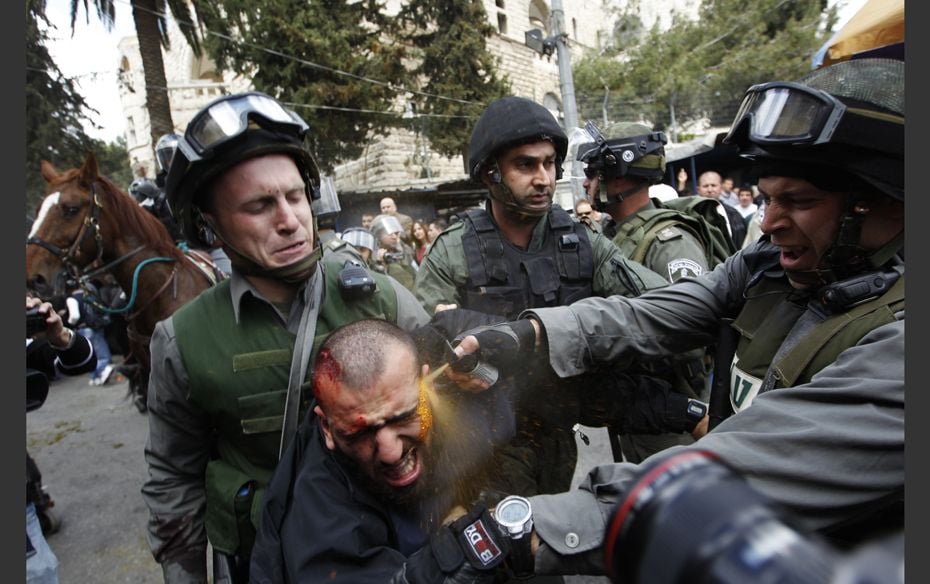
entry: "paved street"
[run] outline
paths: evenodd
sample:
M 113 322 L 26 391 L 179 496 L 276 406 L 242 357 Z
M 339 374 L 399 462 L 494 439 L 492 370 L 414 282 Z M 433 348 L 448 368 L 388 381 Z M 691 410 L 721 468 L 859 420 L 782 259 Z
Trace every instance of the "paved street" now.
M 62 520 L 62 529 L 47 540 L 60 561 L 59 574 L 61 583 L 157 583 L 162 581 L 161 569 L 153 560 L 145 539 L 147 511 L 139 490 L 145 475 L 143 450 L 147 429 L 147 418 L 139 413 L 126 396 L 127 382 L 98 386 L 88 386 L 88 374 L 52 382 L 46 403 L 39 409 L 27 414 L 27 449 L 35 460 L 43 476 L 43 482 L 55 502 L 54 510 Z
M 147 417 L 140 414 L 126 397 L 127 382 L 97 387 L 88 385 L 88 375 L 64 379 L 52 383 L 48 398 L 41 408 L 27 415 L 27 449 L 36 461 L 43 475 L 43 480 L 55 502 L 55 510 L 63 522 L 61 530 L 48 539 L 60 562 L 60 579 L 63 584 L 81 583 L 110 584 L 124 583 L 153 584 L 162 582 L 160 567 L 152 559 L 145 537 L 147 510 L 139 492 L 145 476 L 143 451 L 147 430 Z M 580 468 L 609 459 L 609 448 L 604 431 L 584 429 L 592 444 L 586 445 L 579 442 Z M 608 582 L 607 579 L 574 577 L 566 580 L 573 584 Z M 576 483 L 582 474 L 576 472 Z

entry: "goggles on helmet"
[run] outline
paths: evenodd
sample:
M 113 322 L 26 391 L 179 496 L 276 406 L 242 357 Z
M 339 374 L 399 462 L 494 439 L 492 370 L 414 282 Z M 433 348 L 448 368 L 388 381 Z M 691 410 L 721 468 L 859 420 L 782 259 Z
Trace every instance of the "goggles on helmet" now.
M 668 142 L 664 132 L 652 132 L 647 134 L 619 139 L 607 140 L 593 122 L 588 121 L 585 126 L 585 130 L 594 142 L 578 146 L 578 159 L 587 165 L 584 172 L 587 178 L 592 179 L 600 174 L 605 173 L 609 176 L 625 176 L 629 174 L 634 174 L 631 169 L 641 159 L 648 155 L 652 154 L 664 156 L 663 147 Z M 659 175 L 664 174 L 664 163 L 662 163 Z
M 306 123 L 268 95 L 258 92 L 250 92 L 218 99 L 203 110 L 190 122 L 185 133 L 185 141 L 193 152 L 186 152 L 190 161 L 208 156 L 212 151 L 247 131 L 251 120 L 263 128 L 274 131 L 291 134 L 300 139 L 309 128 Z M 194 159 L 189 154 L 195 154 Z
M 892 114 L 858 108 L 849 107 L 829 93 L 797 83 L 780 81 L 754 85 L 748 89 L 724 142 L 739 144 L 746 140 L 760 146 L 813 146 L 823 144 L 844 144 L 874 149 L 876 145 L 876 132 L 882 135 L 898 130 L 903 134 L 904 121 L 903 117 Z M 897 141 L 899 152 L 903 154 L 903 140 L 887 140 L 892 148 Z

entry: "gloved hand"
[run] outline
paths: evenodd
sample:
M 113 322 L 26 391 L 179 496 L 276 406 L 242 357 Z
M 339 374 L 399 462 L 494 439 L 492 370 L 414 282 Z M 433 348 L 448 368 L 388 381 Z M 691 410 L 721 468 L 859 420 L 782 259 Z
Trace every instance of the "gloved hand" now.
M 529 318 L 514 321 L 476 328 L 461 334 L 458 338 L 463 338 L 470 335 L 475 337 L 479 344 L 479 359 L 502 369 L 507 369 L 524 360 L 527 356 L 535 351 L 536 341 L 536 332 Z
M 391 584 L 491 584 L 503 569 L 503 562 L 509 550 L 509 541 L 500 531 L 484 505 L 478 503 L 469 513 L 450 524 L 441 528 L 431 538 L 428 544 L 410 556 L 402 567 L 391 580 Z

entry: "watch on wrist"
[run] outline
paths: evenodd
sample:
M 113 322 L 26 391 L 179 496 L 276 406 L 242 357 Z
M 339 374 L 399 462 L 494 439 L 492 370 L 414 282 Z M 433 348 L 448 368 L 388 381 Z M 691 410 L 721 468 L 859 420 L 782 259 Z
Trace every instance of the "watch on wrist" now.
M 704 402 L 694 399 L 689 399 L 686 409 L 686 416 L 688 419 L 696 424 L 702 420 L 707 413 L 709 407 Z
M 495 508 L 495 519 L 500 529 L 510 541 L 510 551 L 507 562 L 515 577 L 519 579 L 526 579 L 534 576 L 534 559 L 531 548 L 531 536 L 533 527 L 532 510 L 529 500 L 523 497 L 512 495 L 503 499 Z

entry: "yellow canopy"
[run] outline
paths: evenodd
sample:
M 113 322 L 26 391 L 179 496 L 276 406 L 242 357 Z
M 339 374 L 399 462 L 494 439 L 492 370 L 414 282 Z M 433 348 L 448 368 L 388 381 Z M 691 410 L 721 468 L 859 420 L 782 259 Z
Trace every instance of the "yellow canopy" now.
M 904 42 L 905 37 L 904 14 L 904 0 L 869 0 L 827 44 L 827 49 L 823 61 L 823 66 L 848 59 L 855 53 Z

